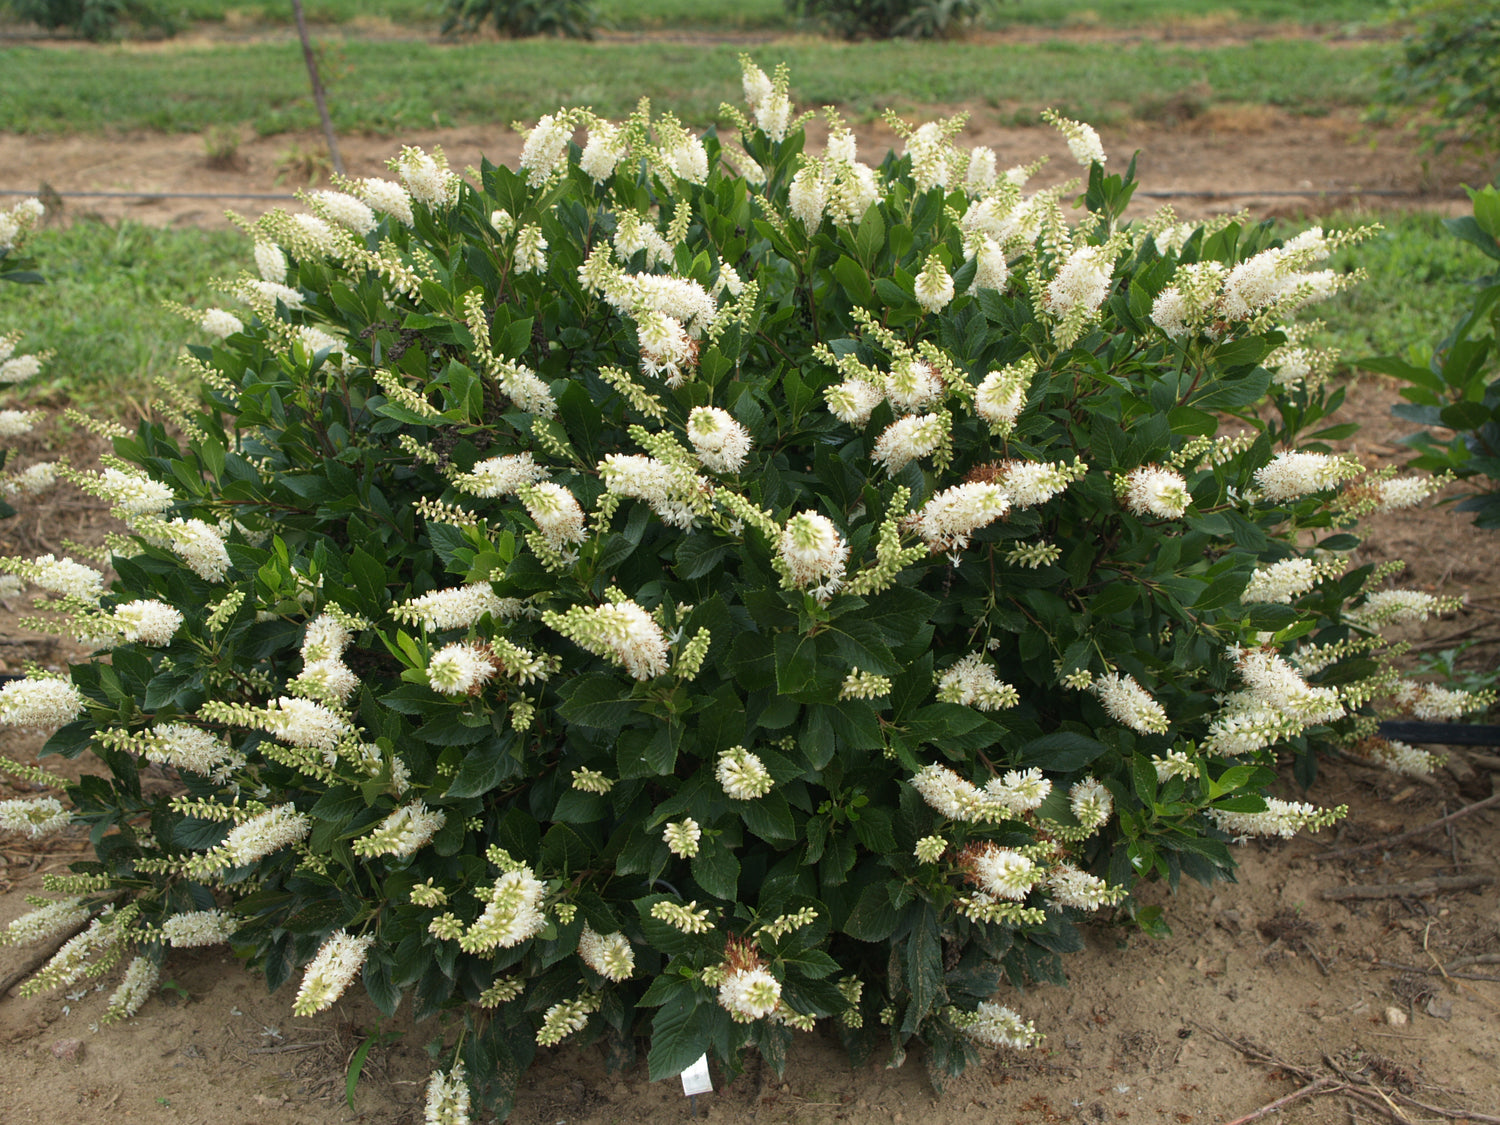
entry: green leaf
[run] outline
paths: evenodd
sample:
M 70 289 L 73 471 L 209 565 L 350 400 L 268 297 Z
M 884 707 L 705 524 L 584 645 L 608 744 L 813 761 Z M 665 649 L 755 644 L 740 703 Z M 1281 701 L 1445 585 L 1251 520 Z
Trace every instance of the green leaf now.
M 865 886 L 843 926 L 845 933 L 859 940 L 869 942 L 883 942 L 894 933 L 899 922 L 899 913 L 891 902 L 887 884 L 883 879 Z
M 648 1077 L 652 1081 L 673 1077 L 680 1074 L 709 1050 L 711 1029 L 705 1004 L 700 1002 L 692 991 L 673 995 L 658 1011 L 652 1023 L 651 1045 L 648 1057 Z
M 702 889 L 717 898 L 732 902 L 737 901 L 738 880 L 740 873 L 740 862 L 719 839 L 705 840 L 700 844 L 699 852 L 690 861 L 691 870 L 695 880 Z
M 904 1024 L 911 1025 L 936 1008 L 944 1000 L 942 946 L 936 914 L 930 904 L 924 904 L 921 915 L 906 944 L 906 983 L 912 995 L 912 1002 Z
M 868 270 L 874 266 L 878 255 L 885 245 L 886 239 L 886 227 L 880 213 L 880 206 L 878 202 L 871 205 L 861 219 L 856 231 L 855 244 L 856 253 L 862 265 Z
M 622 683 L 616 676 L 602 673 L 592 673 L 575 677 L 562 691 L 565 697 L 557 712 L 565 719 L 580 726 L 604 730 L 617 730 L 633 713 L 636 705 L 632 687 Z
M 795 823 L 786 798 L 778 788 L 757 799 L 746 801 L 735 801 L 731 804 L 738 809 L 747 828 L 761 838 L 769 842 L 795 839 Z
M 1104 753 L 1108 749 L 1104 744 L 1088 736 L 1072 731 L 1057 731 L 1032 740 L 1020 748 L 1020 766 L 1025 767 L 1040 767 L 1051 772 L 1070 772 L 1080 769 Z
M 461 798 L 482 796 L 499 786 L 502 782 L 521 773 L 521 762 L 513 751 L 513 739 L 496 737 L 481 745 L 466 750 L 459 770 L 446 791 L 448 798 Z
M 779 633 L 774 641 L 774 653 L 777 691 L 783 695 L 794 695 L 815 687 L 817 667 L 816 646 L 813 638 L 795 632 Z

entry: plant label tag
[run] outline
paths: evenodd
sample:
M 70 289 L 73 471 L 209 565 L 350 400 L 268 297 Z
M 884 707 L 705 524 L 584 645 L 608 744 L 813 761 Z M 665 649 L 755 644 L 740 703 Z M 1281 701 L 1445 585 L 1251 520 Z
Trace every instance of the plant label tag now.
M 705 1053 L 695 1062 L 682 1072 L 680 1076 L 685 1096 L 694 1096 L 699 1094 L 712 1092 L 713 1088 L 710 1076 L 707 1057 Z

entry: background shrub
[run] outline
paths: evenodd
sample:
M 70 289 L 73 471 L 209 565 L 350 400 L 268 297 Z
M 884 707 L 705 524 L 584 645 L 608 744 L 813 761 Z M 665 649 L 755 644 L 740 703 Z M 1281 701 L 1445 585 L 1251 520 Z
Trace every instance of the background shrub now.
M 489 22 L 502 34 L 515 38 L 549 35 L 559 35 L 577 38 L 590 38 L 598 18 L 593 0 L 445 0 L 445 16 L 441 31 L 447 33 L 454 30 L 475 31 Z
M 786 0 L 788 9 L 797 15 L 825 24 L 838 34 L 850 39 L 933 38 L 959 34 L 970 27 L 993 5 L 985 0 Z
M 48 30 L 69 29 L 88 39 L 99 41 L 113 39 L 125 25 L 134 25 L 157 34 L 168 35 L 175 33 L 176 25 L 168 7 L 159 0 L 7 0 L 8 8 L 20 19 L 34 22 Z
M 1437 151 L 1454 142 L 1492 153 L 1500 151 L 1500 0 L 1432 0 L 1407 6 L 1401 16 L 1410 23 L 1399 61 L 1387 72 L 1381 94 L 1387 103 L 1435 111 L 1436 120 L 1422 123 L 1421 129 L 1426 145 Z

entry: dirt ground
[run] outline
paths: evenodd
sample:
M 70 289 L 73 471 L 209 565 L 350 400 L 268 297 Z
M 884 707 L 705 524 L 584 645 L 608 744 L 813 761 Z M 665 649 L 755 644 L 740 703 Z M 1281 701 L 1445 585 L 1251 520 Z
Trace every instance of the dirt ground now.
M 1324 893 L 1351 884 L 1392 884 L 1450 875 L 1494 876 L 1500 848 L 1500 809 L 1483 810 L 1409 842 L 1380 843 L 1491 794 L 1500 759 L 1469 754 L 1429 785 L 1336 761 L 1310 794 L 1319 804 L 1349 804 L 1349 821 L 1316 837 L 1241 846 L 1239 883 L 1144 891 L 1166 907 L 1173 936 L 1155 941 L 1102 923 L 1087 930 L 1087 950 L 1065 962 L 1072 983 L 1004 997 L 1048 1036 L 1028 1055 L 996 1054 L 937 1094 L 917 1058 L 893 1071 L 880 1058 L 856 1072 L 830 1037 L 802 1034 L 782 1080 L 754 1061 L 742 1078 L 690 1104 L 675 1081 L 647 1083 L 643 1067 L 610 1076 L 598 1050 L 546 1050 L 525 1080 L 514 1122 L 531 1125 L 706 1121 L 822 1124 L 837 1121 L 955 1125 L 959 1122 L 1224 1125 L 1324 1078 L 1325 1084 L 1280 1112 L 1291 1125 L 1347 1125 L 1468 1119 L 1500 1121 L 1500 903 L 1493 879 L 1472 890 L 1333 902 Z M 355 998 L 310 1021 L 290 1016 L 291 988 L 271 996 L 220 949 L 173 955 L 165 986 L 130 1023 L 95 1031 L 106 995 L 94 990 L 20 1000 L 12 990 L 38 950 L 0 948 L 0 1122 L 48 1125 L 82 1117 L 218 1125 L 418 1122 L 431 1063 L 422 1047 L 442 1029 L 398 1013 L 400 1040 L 372 1049 L 351 1110 L 344 1102 L 345 1068 L 358 1043 L 378 1030 L 374 1007 Z M 1304 214 L 1347 203 L 1357 188 L 1399 193 L 1366 201 L 1448 208 L 1458 181 L 1478 182 L 1479 170 L 1461 167 L 1429 181 L 1398 133 L 1381 133 L 1374 148 L 1352 116 L 1303 119 L 1247 107 L 1104 132 L 1116 161 L 1140 147 L 1144 189 L 1202 193 L 1170 200 L 1185 217 L 1244 207 L 1257 214 Z M 38 139 L 0 135 L 1 187 L 86 191 L 276 192 L 276 159 L 306 137 L 245 140 L 242 172 L 209 171 L 197 136 Z M 1470 606 L 1415 638 L 1420 646 L 1499 634 L 1500 580 L 1493 536 L 1440 509 L 1385 517 L 1369 526 L 1368 558 L 1405 557 L 1413 584 L 1439 592 L 1471 591 Z M 80 499 L 60 494 L 0 526 L 0 555 L 60 550 L 63 538 L 98 541 L 109 521 Z M 84 855 L 87 841 L 75 832 L 39 845 L 0 841 L 0 925 L 25 911 L 43 876 Z M 254 214 L 267 201 L 67 199 L 67 211 L 185 226 L 219 226 L 225 205 Z M 1361 379 L 1343 416 L 1365 425 L 1350 447 L 1383 461 L 1402 430 L 1387 414 L 1395 394 L 1383 379 Z M 519 155 L 519 138 L 500 127 L 433 131 L 405 141 L 444 146 L 456 166 Z M 1050 152 L 1057 174 L 1073 167 L 1050 131 L 1002 128 L 978 117 L 968 142 L 992 144 L 1005 164 Z M 25 605 L 0 605 L 0 662 L 14 670 L 23 657 L 56 663 L 67 655 L 16 623 Z M 387 139 L 343 138 L 351 174 L 377 174 L 395 146 Z M 41 739 L 4 731 L 0 753 L 27 761 Z M 1327 857 L 1332 848 L 1377 845 L 1353 856 Z M 890 135 L 867 129 L 866 145 L 889 144 Z M 1300 796 L 1287 776 L 1281 795 Z

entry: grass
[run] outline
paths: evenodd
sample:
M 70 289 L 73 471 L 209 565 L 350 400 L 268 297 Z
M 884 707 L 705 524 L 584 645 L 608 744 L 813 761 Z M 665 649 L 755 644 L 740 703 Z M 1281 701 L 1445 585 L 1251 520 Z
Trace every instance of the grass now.
M 1386 54 L 1382 43 L 1333 48 L 1314 41 L 1272 40 L 1198 50 L 1149 44 L 1125 48 L 1057 41 L 996 48 L 973 43 L 844 43 L 795 39 L 755 50 L 766 69 L 784 59 L 792 68 L 794 98 L 803 105 L 837 104 L 858 120 L 888 106 L 904 111 L 932 105 L 981 103 L 1027 119 L 1047 105 L 1100 124 L 1119 120 L 1145 99 L 1207 86 L 1214 102 L 1272 104 L 1307 113 L 1367 104 L 1373 92 L 1372 66 Z M 610 117 L 624 117 L 643 93 L 699 127 L 714 120 L 721 101 L 740 101 L 738 47 L 641 43 L 589 44 L 537 39 L 448 46 L 414 42 L 349 41 L 328 97 L 339 129 L 386 135 L 441 124 L 485 124 L 534 119 L 562 104 L 587 105 Z M 262 135 L 317 127 L 300 52 L 293 42 L 153 49 L 12 47 L 0 51 L 7 96 L 0 103 L 0 130 L 28 134 L 140 129 L 200 132 L 214 125 L 250 123 Z
M 203 307 L 217 302 L 209 280 L 236 275 L 248 261 L 246 240 L 237 231 L 163 230 L 124 220 L 115 226 L 94 219 L 39 231 L 29 246 L 46 280 L 42 286 L 7 286 L 0 307 L 6 327 L 25 331 L 24 351 L 51 350 L 56 354 L 26 391 L 27 397 L 62 395 L 81 408 L 117 418 L 138 412 L 142 402 L 150 396 L 153 377 L 170 372 L 183 342 L 198 335 L 190 324 L 161 306 L 168 299 Z
M 1227 24 L 1283 24 L 1344 27 L 1382 20 L 1388 6 L 1380 0 L 1230 0 L 1206 3 L 1202 0 L 1060 0 L 996 0 L 983 23 L 991 29 L 1014 25 L 1131 27 L 1216 26 Z M 716 30 L 792 29 L 797 23 L 782 0 L 597 0 L 596 6 L 602 26 L 626 31 L 677 28 Z M 318 25 L 356 24 L 375 20 L 424 29 L 442 21 L 443 0 L 308 0 L 306 11 L 309 22 Z M 183 21 L 221 21 L 241 26 L 290 24 L 292 17 L 289 4 L 235 0 L 179 0 L 171 6 Z
M 1369 279 L 1306 313 L 1302 319 L 1321 318 L 1327 326 L 1320 341 L 1340 348 L 1346 361 L 1396 354 L 1422 365 L 1474 297 L 1470 283 L 1493 266 L 1477 249 L 1454 238 L 1443 226 L 1441 216 L 1425 213 L 1394 213 L 1376 217 L 1384 229 L 1372 239 L 1335 253 L 1327 266 L 1342 272 L 1363 267 Z M 1326 230 L 1371 223 L 1370 215 L 1333 215 L 1321 221 Z M 1301 228 L 1288 225 L 1287 235 Z

